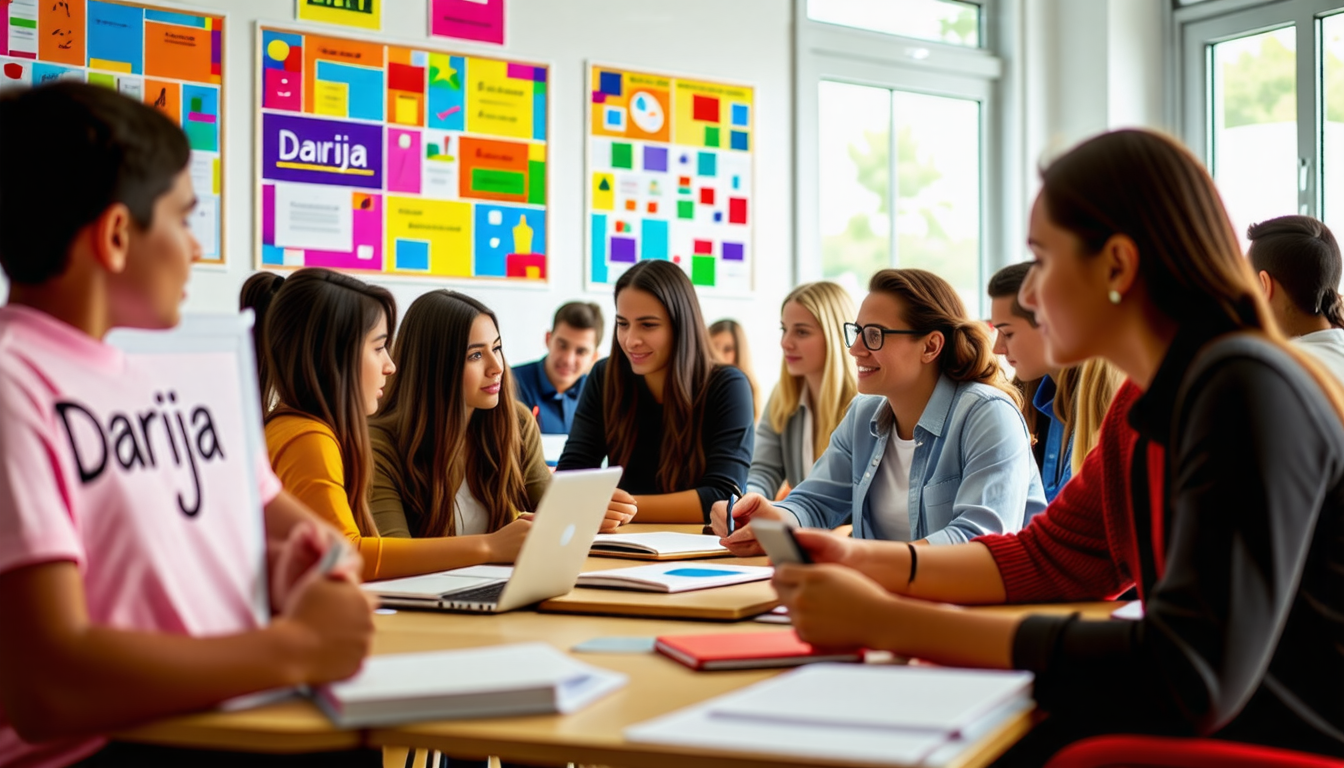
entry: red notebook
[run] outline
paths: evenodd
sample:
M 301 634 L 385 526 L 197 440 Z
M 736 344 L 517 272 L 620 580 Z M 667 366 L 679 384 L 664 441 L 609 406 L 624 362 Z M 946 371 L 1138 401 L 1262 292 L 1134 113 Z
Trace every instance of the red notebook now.
M 797 666 L 817 662 L 855 662 L 863 660 L 863 651 L 835 653 L 820 653 L 807 643 L 800 641 L 793 630 L 751 633 L 720 633 L 696 635 L 674 635 L 657 637 L 655 647 L 657 651 L 693 669 L 703 671 Z

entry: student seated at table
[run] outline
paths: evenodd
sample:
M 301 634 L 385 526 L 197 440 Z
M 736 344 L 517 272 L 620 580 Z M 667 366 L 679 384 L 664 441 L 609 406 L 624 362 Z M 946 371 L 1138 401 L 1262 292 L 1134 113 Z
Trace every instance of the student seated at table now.
M 920 269 L 886 269 L 874 274 L 855 323 L 845 323 L 846 342 L 858 365 L 858 394 L 809 476 L 782 501 L 773 504 L 759 494 L 747 494 L 733 512 L 745 522 L 753 518 L 789 519 L 803 526 L 835 528 L 852 515 L 853 537 L 940 544 L 962 543 L 980 534 L 1015 531 L 1046 504 L 1020 407 L 1020 393 L 1003 377 L 983 322 L 970 319 L 954 289 L 940 277 Z M 760 554 L 761 550 L 748 524 L 725 541 L 736 555 Z M 725 537 L 723 509 L 719 509 L 714 530 Z
M 379 412 L 370 427 L 374 464 L 370 509 L 380 535 L 387 537 L 453 537 L 464 566 L 488 560 L 509 563 L 530 524 L 518 515 L 535 509 L 551 478 L 542 456 L 540 433 L 530 411 L 515 401 L 494 313 L 474 298 L 449 290 L 433 290 L 414 300 L 403 319 L 391 356 L 398 370 L 391 378 Z
M 964 546 L 930 549 L 799 532 L 800 542 L 822 566 L 780 567 L 774 581 L 802 639 L 820 645 L 877 647 L 943 664 L 1032 670 L 1037 704 L 1051 715 L 1004 764 L 1037 765 L 1066 742 L 1097 732 L 1201 735 L 1344 756 L 1344 620 L 1339 609 L 1344 577 L 1344 398 L 1336 379 L 1277 330 L 1210 177 L 1189 152 L 1165 136 L 1124 130 L 1087 141 L 1046 168 L 1028 232 L 1036 259 L 1021 300 L 1041 321 L 1048 357 L 1066 365 L 1101 355 L 1128 374 L 1102 428 L 1100 444 L 1051 506 L 1018 535 L 987 536 Z M 951 609 L 930 601 L 976 604 L 1095 600 L 1112 597 L 1135 585 L 1145 608 L 1141 622 L 1087 621 L 1068 615 L 1016 617 Z
M 343 533 L 364 557 L 363 576 L 366 580 L 398 578 L 488 562 L 513 562 L 530 522 L 525 520 L 485 538 L 489 546 L 464 549 L 463 541 L 446 538 L 411 539 L 380 536 L 369 506 L 373 457 L 367 418 L 376 412 L 386 379 L 397 370 L 388 353 L 397 313 L 392 295 L 385 289 L 330 270 L 310 267 L 291 274 L 277 293 L 266 316 L 266 348 L 276 405 L 267 416 L 265 431 L 271 464 L 285 487 Z
M 596 365 L 580 399 L 573 428 L 557 467 L 561 470 L 599 467 L 605 461 L 624 470 L 608 516 L 627 523 L 638 512 L 640 522 L 706 522 L 711 504 L 741 490 L 745 484 L 750 463 L 753 420 L 750 385 L 740 370 L 714 362 L 695 289 L 684 271 L 671 261 L 651 260 L 638 263 L 620 275 L 615 285 L 616 325 L 610 356 Z
M 0 152 L 0 265 L 9 281 L 9 303 L 0 310 L 0 657 L 0 764 L 30 766 L 277 765 L 276 759 L 107 742 L 107 734 L 166 717 L 206 709 L 232 697 L 299 684 L 319 684 L 346 678 L 358 669 L 373 635 L 370 606 L 355 583 L 358 564 L 353 556 L 326 577 L 309 571 L 340 538 L 282 489 L 260 455 L 252 463 L 242 451 L 201 463 L 199 505 L 183 513 L 184 457 L 170 456 L 170 439 L 158 422 L 179 407 L 163 405 L 163 382 L 103 339 L 112 328 L 173 328 L 199 248 L 187 224 L 196 201 L 189 170 L 190 148 L 182 131 L 154 109 L 99 86 L 63 81 L 33 89 L 10 89 L 0 99 L 0 133 L 22 151 Z M 245 527 L 260 524 L 263 510 L 248 507 L 255 492 L 264 506 L 271 603 L 277 614 L 263 628 L 254 613 L 257 562 L 220 534 L 230 518 Z M 380 765 L 378 753 L 321 754 L 322 765 Z M 288 755 L 279 765 L 315 765 L 308 757 Z
M 512 367 L 512 377 L 516 387 L 517 401 L 534 413 L 542 434 L 569 434 L 580 395 L 587 380 L 587 376 L 597 359 L 598 348 L 604 333 L 604 319 L 599 304 L 574 301 L 563 305 L 555 312 L 552 329 L 544 335 L 548 354 L 539 360 Z
M 719 362 L 739 369 L 745 374 L 752 390 L 754 419 L 759 420 L 761 415 L 761 402 L 760 391 L 752 364 L 750 350 L 744 330 L 737 321 L 730 319 L 722 319 L 711 324 L 708 329 L 711 348 Z
M 1030 267 L 1028 262 L 1004 267 L 989 280 L 988 293 L 991 299 L 991 322 L 997 333 L 994 350 L 1015 369 L 1018 387 L 1024 392 L 1023 414 L 1033 441 L 1033 454 L 1041 474 L 1047 502 L 1052 501 L 1072 475 L 1079 470 L 1086 455 L 1096 445 L 1101 423 L 1121 382 L 1117 370 L 1103 360 L 1089 360 L 1077 366 L 1062 367 L 1051 365 L 1045 356 L 1042 335 L 1033 313 L 1023 308 L 1016 298 Z
M 843 288 L 832 282 L 815 282 L 796 287 L 784 300 L 781 311 L 781 347 L 783 355 L 779 380 L 767 403 L 765 416 L 756 427 L 753 457 L 746 489 L 773 500 L 781 490 L 795 487 L 806 478 L 817 457 L 821 456 L 857 392 L 855 361 L 843 346 L 843 325 L 856 315 L 851 298 Z
M 1278 327 L 1298 345 L 1318 360 L 1340 380 L 1344 382 L 1344 300 L 1338 291 L 1344 266 L 1337 241 L 1325 223 L 1307 216 L 1291 215 L 1268 220 L 1249 227 L 1247 235 L 1251 242 L 1247 255 Z

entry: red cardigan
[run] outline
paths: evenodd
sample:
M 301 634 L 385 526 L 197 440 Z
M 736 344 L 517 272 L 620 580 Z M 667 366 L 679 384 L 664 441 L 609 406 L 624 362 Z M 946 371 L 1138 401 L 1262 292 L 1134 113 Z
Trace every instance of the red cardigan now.
M 1088 455 L 1080 472 L 1071 479 L 1045 511 L 1035 516 L 1027 527 L 1018 534 L 993 534 L 974 539 L 989 548 L 1003 578 L 1009 603 L 1112 599 L 1136 584 L 1140 569 L 1130 502 L 1130 465 L 1138 435 L 1127 421 L 1130 408 L 1142 393 L 1137 386 L 1127 380 L 1117 393 L 1105 417 L 1096 449 Z M 1162 574 L 1162 509 L 1163 447 L 1150 442 L 1148 452 L 1151 505 L 1155 518 L 1153 548 L 1158 577 Z

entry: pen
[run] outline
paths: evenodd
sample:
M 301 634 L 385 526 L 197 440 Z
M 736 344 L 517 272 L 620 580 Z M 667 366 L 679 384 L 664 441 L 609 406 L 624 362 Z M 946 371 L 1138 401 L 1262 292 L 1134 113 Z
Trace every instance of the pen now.
M 734 532 L 735 528 L 733 513 L 733 507 L 738 498 L 737 493 L 730 493 L 727 501 L 726 514 L 726 525 L 727 535 L 731 536 Z

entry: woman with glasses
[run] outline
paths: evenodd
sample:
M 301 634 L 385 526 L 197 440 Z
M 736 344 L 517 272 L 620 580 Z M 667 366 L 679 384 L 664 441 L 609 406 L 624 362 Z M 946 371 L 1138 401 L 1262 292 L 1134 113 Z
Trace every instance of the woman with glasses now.
M 948 283 L 930 272 L 916 269 L 889 269 L 875 273 L 855 323 L 844 324 L 845 341 L 857 364 L 859 393 L 812 472 L 782 501 L 772 504 L 759 494 L 748 494 L 734 506 L 735 531 L 728 533 L 725 504 L 716 504 L 711 512 L 714 529 L 736 555 L 761 553 L 749 523 L 754 518 L 781 519 L 807 527 L 833 528 L 852 518 L 854 537 L 934 544 L 960 543 L 984 534 L 1016 531 L 1046 504 L 1020 405 L 1020 395 L 1001 372 L 985 324 L 969 319 L 960 299 Z

